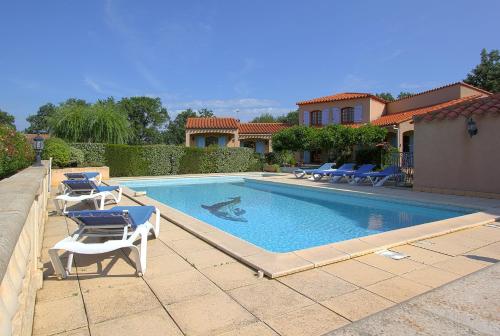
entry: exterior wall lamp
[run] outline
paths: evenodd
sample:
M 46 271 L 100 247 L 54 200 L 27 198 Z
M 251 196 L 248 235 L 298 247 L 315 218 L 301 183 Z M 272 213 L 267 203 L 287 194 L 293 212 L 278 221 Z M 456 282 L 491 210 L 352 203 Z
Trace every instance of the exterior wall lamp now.
M 473 136 L 478 134 L 478 130 L 476 122 L 474 121 L 472 117 L 470 117 L 467 122 L 467 131 L 470 137 L 472 138 Z
M 33 139 L 33 149 L 35 150 L 36 156 L 36 160 L 34 166 L 42 166 L 41 159 L 41 153 L 44 147 L 44 139 L 45 138 L 41 137 L 40 132 L 37 132 L 37 136 Z

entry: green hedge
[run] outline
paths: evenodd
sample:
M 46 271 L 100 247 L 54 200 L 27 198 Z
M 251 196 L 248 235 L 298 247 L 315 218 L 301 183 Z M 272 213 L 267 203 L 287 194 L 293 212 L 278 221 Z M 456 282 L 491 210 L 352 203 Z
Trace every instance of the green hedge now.
M 248 148 L 238 148 L 218 147 L 198 148 L 186 147 L 184 156 L 181 158 L 179 174 L 212 173 L 221 173 L 242 172 L 256 170 L 261 170 L 261 167 L 259 158 L 255 156 L 253 150 Z
M 180 159 L 184 153 L 184 147 L 171 145 L 146 145 L 142 146 L 120 145 L 107 145 L 105 153 L 106 163 L 109 167 L 111 176 L 150 176 L 178 174 L 179 170 Z
M 131 146 L 129 145 L 108 145 L 106 148 L 106 163 L 110 168 L 110 176 L 152 176 L 176 174 L 219 173 L 241 172 L 246 171 L 261 170 L 262 164 L 257 156 L 256 157 L 251 149 L 245 148 L 222 148 L 214 147 L 201 149 L 181 146 L 164 145 Z
M 105 157 L 106 147 L 107 145 L 103 143 L 70 143 L 71 146 L 78 149 L 82 151 L 84 155 L 84 165 L 89 166 L 102 166 L 106 165 Z
M 66 167 L 70 165 L 72 158 L 71 151 L 71 147 L 63 140 L 59 138 L 52 137 L 44 141 L 44 147 L 42 153 L 42 159 L 47 160 L 52 157 L 52 164 L 56 167 Z
M 32 147 L 24 135 L 16 131 L 11 127 L 4 125 L 0 125 L 0 179 L 8 176 L 31 165 L 34 159 L 34 153 Z

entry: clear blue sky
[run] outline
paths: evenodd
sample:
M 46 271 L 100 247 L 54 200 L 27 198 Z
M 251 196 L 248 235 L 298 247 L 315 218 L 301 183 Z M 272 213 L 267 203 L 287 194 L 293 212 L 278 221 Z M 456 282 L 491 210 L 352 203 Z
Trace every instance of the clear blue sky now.
M 500 48 L 499 21 L 500 1 L 258 1 L 238 0 L 216 1 L 140 1 L 96 0 L 74 1 L 62 0 L 34 1 L 2 1 L 0 8 L 0 108 L 15 115 L 18 128 L 26 127 L 25 117 L 47 102 L 58 103 L 72 96 L 92 101 L 110 96 L 152 95 L 160 97 L 172 116 L 182 109 L 207 107 L 213 109 L 218 116 L 233 115 L 238 108 L 240 119 L 247 120 L 264 112 L 281 114 L 293 109 L 297 101 L 341 91 L 366 92 L 390 91 L 396 94 L 402 90 L 416 92 L 463 79 L 469 70 L 478 63 L 480 48 Z

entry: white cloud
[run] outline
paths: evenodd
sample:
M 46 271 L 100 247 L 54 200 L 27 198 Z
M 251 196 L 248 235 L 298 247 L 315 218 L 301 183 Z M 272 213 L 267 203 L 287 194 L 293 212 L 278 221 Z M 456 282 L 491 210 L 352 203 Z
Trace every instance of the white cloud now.
M 103 94 L 105 93 L 102 89 L 100 84 L 99 84 L 95 81 L 89 77 L 85 76 L 84 79 L 84 83 L 98 93 Z
M 195 100 L 183 102 L 173 102 L 165 104 L 173 116 L 182 111 L 188 108 L 196 110 L 203 108 L 207 108 L 213 110 L 216 116 L 229 116 L 238 118 L 243 121 L 247 121 L 264 113 L 268 113 L 276 116 L 284 114 L 294 109 L 294 107 L 284 107 L 277 101 L 269 99 L 247 98 L 240 98 L 238 99 L 223 99 L 201 100 Z

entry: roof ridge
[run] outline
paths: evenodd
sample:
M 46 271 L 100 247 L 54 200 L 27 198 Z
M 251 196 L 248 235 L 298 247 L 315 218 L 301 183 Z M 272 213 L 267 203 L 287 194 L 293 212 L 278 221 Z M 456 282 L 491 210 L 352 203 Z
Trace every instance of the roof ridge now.
M 393 101 L 389 102 L 390 103 L 401 101 L 407 99 L 420 95 L 439 90 L 456 85 L 463 85 L 473 89 L 477 90 L 486 94 L 491 95 L 492 93 L 490 92 L 474 86 L 470 84 L 466 83 L 462 81 L 457 81 L 459 82 L 455 82 L 444 85 L 434 88 L 417 93 L 413 94 L 409 96 L 397 99 Z
M 394 113 L 388 114 L 385 115 L 396 115 L 412 111 L 417 110 L 428 108 L 430 108 L 434 106 L 439 105 L 455 102 L 455 103 L 459 103 L 463 101 L 466 101 L 471 99 L 475 99 L 481 97 L 481 95 L 477 94 L 475 95 L 467 96 L 450 100 L 443 102 L 435 104 L 422 106 L 420 107 L 412 108 L 402 111 Z

